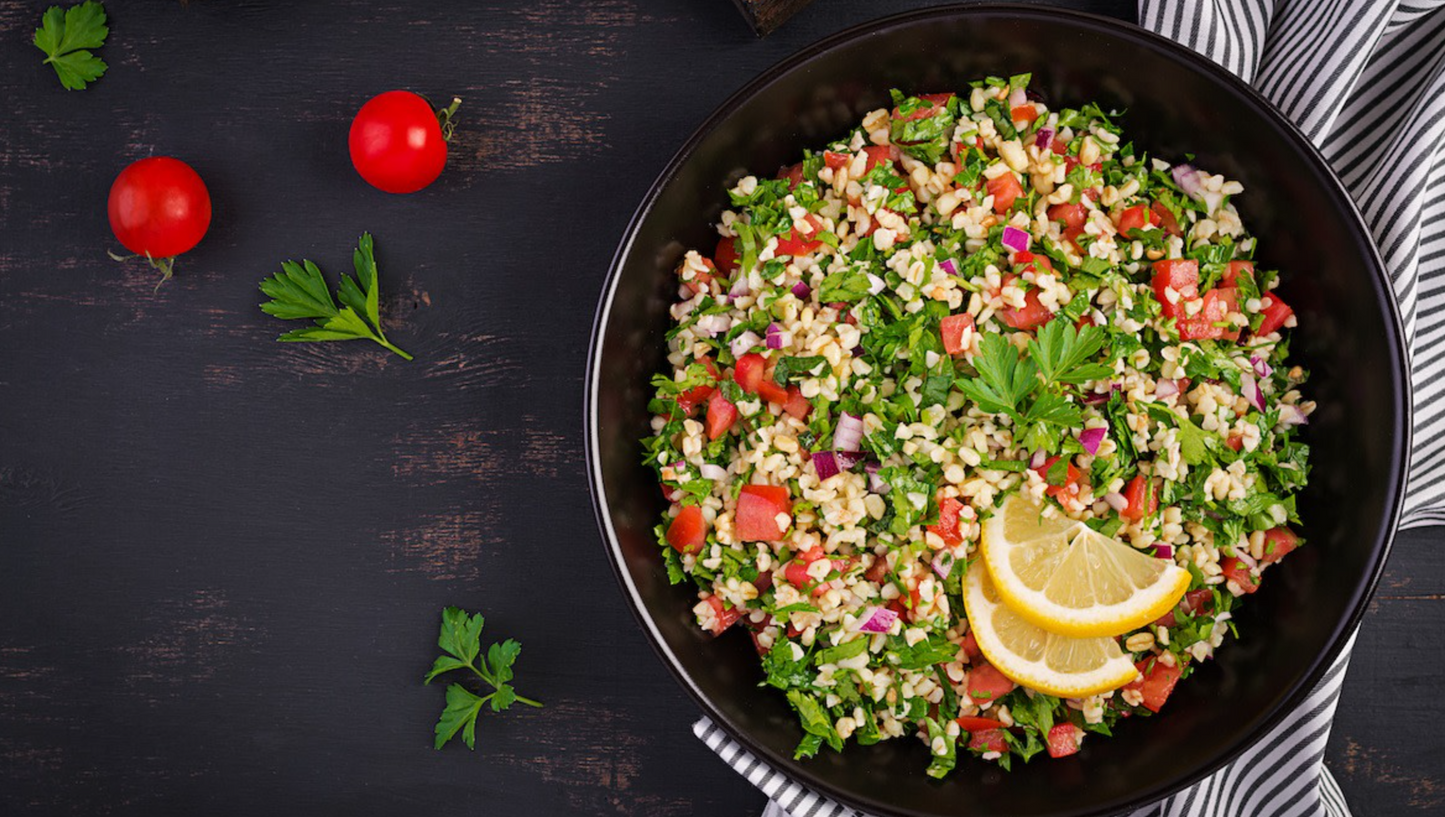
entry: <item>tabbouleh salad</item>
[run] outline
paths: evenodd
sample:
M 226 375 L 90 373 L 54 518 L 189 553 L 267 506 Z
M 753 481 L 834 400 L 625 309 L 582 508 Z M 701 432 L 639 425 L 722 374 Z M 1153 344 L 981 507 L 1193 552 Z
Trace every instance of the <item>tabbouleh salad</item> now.
M 784 693 L 802 723 L 797 756 L 911 735 L 930 747 L 929 775 L 944 777 L 964 752 L 998 763 L 1074 754 L 1088 734 L 1108 735 L 1118 719 L 1158 714 L 1176 684 L 1222 645 L 1239 599 L 1257 590 L 1268 567 L 1297 547 L 1295 497 L 1308 478 L 1308 446 L 1296 436 L 1315 406 L 1298 391 L 1306 372 L 1286 362 L 1294 312 L 1274 291 L 1279 275 L 1252 262 L 1256 246 L 1233 205 L 1240 183 L 1143 154 L 1099 106 L 1051 110 L 1021 76 L 980 80 L 958 94 L 893 95 L 893 107 L 869 112 L 852 132 L 769 179 L 746 176 L 731 189 L 711 256 L 692 250 L 680 262 L 666 372 L 654 378 L 652 435 L 643 445 L 671 506 L 656 531 L 670 579 L 697 585 L 696 619 L 711 634 L 744 628 L 756 646 L 767 683 Z M 983 569 L 989 520 L 1012 498 L 1035 504 L 1038 523 L 1143 555 L 1158 573 L 1187 571 L 1159 614 L 1119 632 L 1091 631 L 1128 673 L 1104 690 L 1069 698 L 1019 684 L 965 614 L 966 577 Z

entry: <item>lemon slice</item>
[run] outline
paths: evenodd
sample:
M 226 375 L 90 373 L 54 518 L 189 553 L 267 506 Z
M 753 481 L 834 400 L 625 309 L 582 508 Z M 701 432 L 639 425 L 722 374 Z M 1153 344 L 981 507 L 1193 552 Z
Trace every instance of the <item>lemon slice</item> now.
M 993 666 L 1016 683 L 1050 695 L 1067 698 L 1085 697 L 1121 687 L 1137 678 L 1137 669 L 1112 637 L 1076 638 L 1051 633 L 1024 620 L 1002 602 L 982 565 L 975 563 L 965 577 L 964 604 L 971 630 L 981 651 Z
M 1103 535 L 1057 511 L 1052 517 L 1044 517 L 1042 506 L 1017 494 L 1011 495 L 982 528 L 982 555 L 997 591 L 1007 605 L 1022 618 L 1053 633 L 1076 637 L 1116 636 L 1161 617 L 1175 606 L 1191 582 L 1188 572 L 1169 561 L 1151 557 L 1122 542 Z

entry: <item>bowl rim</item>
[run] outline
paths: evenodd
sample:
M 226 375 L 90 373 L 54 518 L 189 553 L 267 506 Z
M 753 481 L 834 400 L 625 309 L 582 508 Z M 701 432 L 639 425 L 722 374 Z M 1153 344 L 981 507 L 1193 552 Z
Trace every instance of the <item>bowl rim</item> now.
M 1135 796 L 1088 811 L 1067 812 L 1078 817 L 1102 817 L 1152 804 L 1196 784 L 1233 761 L 1277 726 L 1313 690 L 1354 634 L 1380 579 L 1400 523 L 1412 447 L 1413 405 L 1404 325 L 1388 271 L 1356 202 L 1313 143 L 1276 106 L 1241 78 L 1211 60 L 1177 42 L 1128 21 L 1077 10 L 1008 2 L 943 4 L 879 17 L 837 31 L 798 49 L 753 77 L 713 109 L 669 159 L 632 215 L 612 259 L 598 301 L 589 342 L 584 394 L 584 451 L 594 512 L 609 553 L 609 562 L 653 650 L 706 716 L 742 747 L 792 781 L 861 812 L 888 815 L 914 814 L 891 804 L 857 796 L 816 776 L 806 765 L 757 743 L 727 717 L 695 684 L 648 613 L 625 564 L 603 486 L 598 431 L 599 372 L 604 335 L 623 264 L 630 255 L 640 226 L 650 215 L 660 194 L 705 138 L 747 100 L 779 78 L 831 50 L 858 39 L 932 19 L 993 15 L 1061 19 L 1083 28 L 1099 29 L 1146 47 L 1161 50 L 1236 92 L 1263 117 L 1271 119 L 1332 188 L 1355 227 L 1354 238 L 1364 251 L 1390 326 L 1389 348 L 1395 360 L 1393 389 L 1399 410 L 1393 419 L 1396 445 L 1390 453 L 1391 482 L 1370 569 L 1356 586 L 1345 616 L 1334 625 L 1328 646 L 1315 657 L 1302 676 L 1251 729 L 1208 763 L 1138 789 Z

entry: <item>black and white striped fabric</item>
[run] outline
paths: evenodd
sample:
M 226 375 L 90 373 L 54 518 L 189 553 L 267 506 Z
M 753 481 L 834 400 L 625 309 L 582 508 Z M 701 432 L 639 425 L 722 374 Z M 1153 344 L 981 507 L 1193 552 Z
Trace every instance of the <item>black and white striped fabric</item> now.
M 1353 195 L 1372 230 L 1392 277 L 1410 343 L 1415 404 L 1415 440 L 1402 527 L 1445 523 L 1445 271 L 1445 0 L 1139 0 L 1140 24 L 1210 57 L 1260 90 L 1316 144 Z M 1324 749 L 1353 642 L 1353 638 L 1303 705 L 1234 763 L 1194 787 L 1129 817 L 1350 817 L 1345 799 L 1323 762 Z M 763 817 L 864 817 L 812 791 L 755 758 L 706 718 L 696 723 L 693 732 L 771 800 Z

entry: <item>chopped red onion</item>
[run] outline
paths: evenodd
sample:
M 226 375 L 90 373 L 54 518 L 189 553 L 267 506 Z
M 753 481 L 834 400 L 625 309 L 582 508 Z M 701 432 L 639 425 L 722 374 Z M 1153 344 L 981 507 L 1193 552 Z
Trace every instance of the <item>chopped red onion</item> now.
M 931 565 L 935 573 L 942 579 L 947 579 L 955 562 L 955 558 L 952 552 L 945 550 L 940 552 L 932 559 Z
M 727 474 L 727 470 L 721 466 L 710 463 L 705 463 L 699 466 L 699 472 L 701 477 L 707 479 L 717 481 L 726 479 Z
M 762 342 L 758 335 L 750 330 L 743 332 L 730 343 L 730 350 L 734 357 L 741 357 L 749 351 L 753 347 L 758 345 Z
M 1030 245 L 1030 235 L 1025 231 L 1009 225 L 1004 228 L 1001 240 L 1004 246 L 1017 252 L 1023 252 L 1028 250 Z
M 1203 189 L 1197 170 L 1187 163 L 1174 166 L 1171 171 L 1171 175 L 1182 191 L 1191 196 L 1196 196 L 1201 193 Z
M 1082 400 L 1085 404 L 1092 405 L 1096 405 L 1105 402 L 1111 397 L 1113 393 L 1120 390 L 1119 384 L 1113 383 L 1108 383 L 1109 389 L 1102 393 L 1091 392 L 1082 396 Z
M 886 284 L 883 279 L 870 273 L 867 277 L 870 283 L 869 290 L 869 294 L 877 294 L 885 288 Z
M 1279 423 L 1287 427 L 1308 424 L 1308 418 L 1301 409 L 1296 406 L 1288 404 L 1281 404 L 1279 408 Z
M 1107 427 L 1085 428 L 1078 436 L 1078 440 L 1089 455 L 1096 455 L 1100 446 L 1107 432 Z
M 1050 148 L 1055 134 L 1053 130 L 1048 128 L 1042 128 L 1035 133 L 1035 144 L 1041 150 L 1046 150 Z
M 851 470 L 866 457 L 865 453 L 856 451 L 822 451 L 811 453 L 810 459 L 813 463 L 820 480 L 825 480 L 838 473 Z
M 944 259 L 937 264 L 947 275 L 954 276 L 958 275 L 955 263 L 952 259 Z
M 737 298 L 749 293 L 750 289 L 747 276 L 740 273 L 737 280 L 730 288 L 727 294 L 732 298 Z
M 1127 508 L 1128 504 L 1128 500 L 1119 492 L 1111 492 L 1106 494 L 1102 497 L 1107 504 L 1117 512 L 1121 512 Z
M 1259 388 L 1254 376 L 1248 372 L 1241 375 L 1241 394 L 1253 405 L 1261 412 L 1265 411 L 1266 407 L 1264 396 Z
M 1178 395 L 1180 390 L 1177 381 L 1168 379 L 1162 379 L 1156 382 L 1155 389 L 1155 397 L 1161 400 L 1165 400 L 1170 397 Z
M 1164 559 L 1172 559 L 1174 551 L 1172 545 L 1162 544 L 1157 544 L 1152 547 L 1154 557 Z
M 898 618 L 898 613 L 885 607 L 873 607 L 869 606 L 859 618 L 863 622 L 859 627 L 859 631 L 871 633 L 887 633 Z
M 860 447 L 864 431 L 863 421 L 859 418 L 844 412 L 840 416 L 834 432 L 834 448 L 840 451 L 857 452 Z
M 865 350 L 863 346 L 859 345 L 859 346 L 854 347 L 851 351 L 852 356 L 859 357 L 865 354 Z
M 827 480 L 840 472 L 835 453 L 830 451 L 813 452 L 810 459 L 820 481 Z
M 768 349 L 777 350 L 784 348 L 791 339 L 788 333 L 784 332 L 780 325 L 775 322 L 768 325 L 766 332 L 766 337 L 765 342 Z
M 1040 450 L 1033 452 L 1029 462 L 1029 469 L 1037 469 L 1041 467 L 1046 459 L 1045 453 L 1043 450 Z
M 885 493 L 890 490 L 890 486 L 879 475 L 879 471 L 881 467 L 880 463 L 875 461 L 871 461 L 865 464 L 865 470 L 869 479 L 869 490 L 874 493 Z
M 807 284 L 800 281 L 799 283 L 793 285 L 791 292 L 802 301 L 808 299 L 811 293 L 811 289 Z
M 1008 100 L 1011 107 L 1016 107 L 1027 103 L 1028 99 L 1025 88 L 1015 88 L 1010 94 Z
M 1262 358 L 1257 354 L 1251 356 L 1250 360 L 1256 375 L 1261 378 L 1268 378 L 1273 372 L 1272 367 Z

